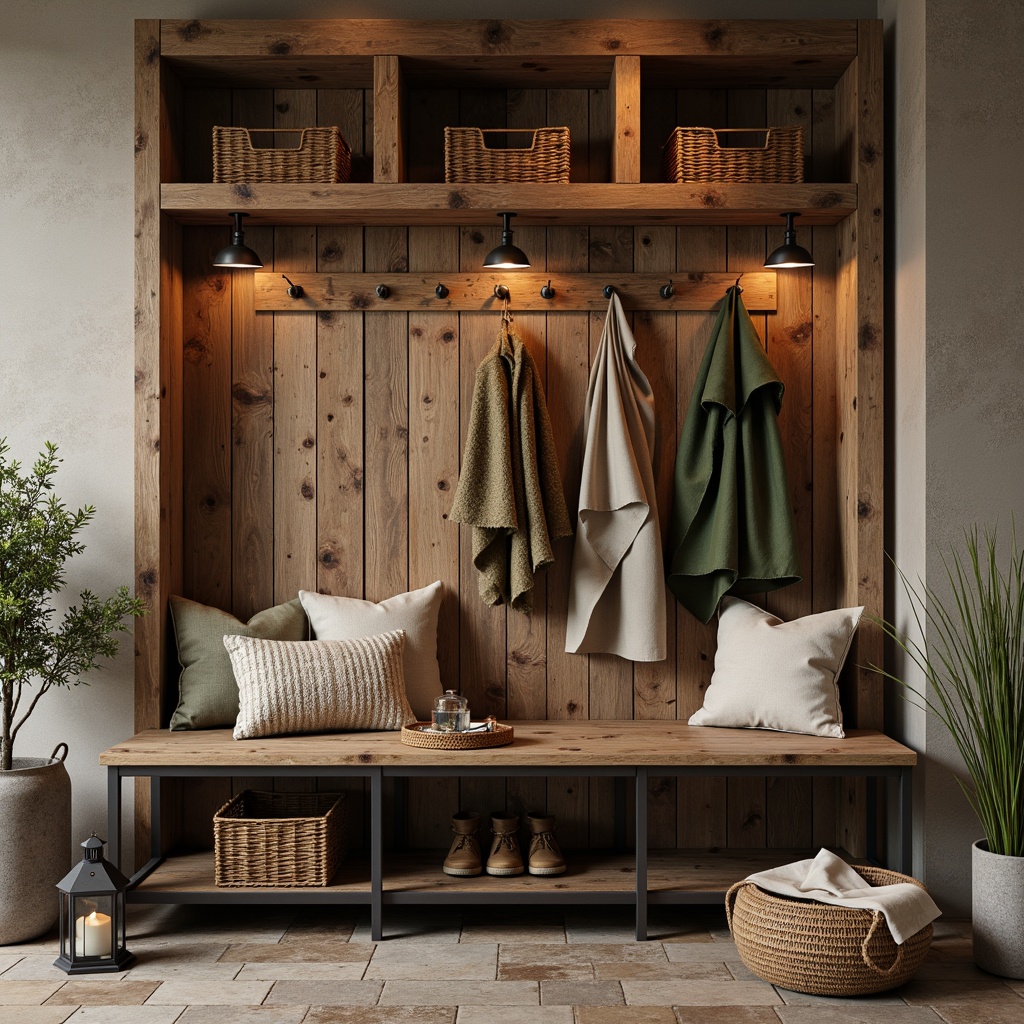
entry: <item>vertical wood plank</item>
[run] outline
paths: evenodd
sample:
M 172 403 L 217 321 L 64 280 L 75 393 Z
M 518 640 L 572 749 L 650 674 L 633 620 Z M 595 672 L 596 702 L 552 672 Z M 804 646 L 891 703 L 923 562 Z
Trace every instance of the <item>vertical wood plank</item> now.
M 373 58 L 374 70 L 373 104 L 374 108 L 373 130 L 374 140 L 374 181 L 380 183 L 405 181 L 403 134 L 403 113 L 404 91 L 399 56 L 380 55 Z
M 274 474 L 274 316 L 253 312 L 253 273 L 246 271 L 231 272 L 232 322 L 231 396 L 232 400 L 232 612 L 244 621 L 273 604 L 274 512 L 273 488 Z M 235 90 L 232 99 L 232 124 L 258 128 L 273 127 L 273 90 Z M 274 233 L 269 227 L 251 227 L 246 230 L 246 241 L 268 265 L 272 265 Z
M 646 182 L 660 182 L 664 180 L 662 155 L 665 142 L 676 125 L 681 123 L 677 116 L 676 90 L 645 88 L 643 92 L 643 101 L 641 109 L 640 130 L 640 180 Z
M 623 183 L 636 183 L 640 181 L 640 120 L 641 116 L 640 57 L 631 55 L 616 55 L 614 59 L 610 93 L 610 99 L 614 120 L 614 132 L 612 140 L 612 154 L 611 181 Z
M 554 126 L 567 126 L 570 132 L 570 182 L 590 182 L 589 127 L 589 97 L 587 89 L 552 89 L 547 91 L 547 124 Z

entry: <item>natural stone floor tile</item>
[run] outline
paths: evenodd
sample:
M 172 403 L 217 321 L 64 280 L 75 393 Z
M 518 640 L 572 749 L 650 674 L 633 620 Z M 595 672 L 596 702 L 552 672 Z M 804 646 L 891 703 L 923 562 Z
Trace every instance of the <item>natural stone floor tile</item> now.
M 857 1005 L 874 1006 L 905 1005 L 901 997 L 903 989 L 894 989 L 878 993 L 853 997 L 840 997 L 817 995 L 797 992 L 778 986 L 774 987 L 783 1002 L 787 1005 L 815 1005 L 846 1006 Z
M 567 1005 L 571 1006 L 600 1005 L 614 1005 L 623 1003 L 622 989 L 618 981 L 559 981 L 544 981 L 540 982 L 541 1000 L 542 1005 Z
M 662 1004 L 667 1005 L 694 1006 L 774 1005 L 782 1002 L 774 989 L 764 982 L 752 982 L 707 980 L 653 981 L 627 981 L 621 982 L 627 1004 L 648 1005 Z
M 181 936 L 165 941 L 148 940 L 141 942 L 133 941 L 129 933 L 128 948 L 137 956 L 138 966 L 164 965 L 178 965 L 199 966 L 216 963 L 229 947 L 227 942 L 207 943 Z
M 497 974 L 498 980 L 585 980 L 592 981 L 594 977 L 594 967 L 589 963 L 571 964 L 551 964 L 535 963 L 527 964 L 499 965 Z
M 179 962 L 170 957 L 155 960 L 147 955 L 144 959 L 124 975 L 125 979 L 166 981 L 180 979 L 203 982 L 228 982 L 238 976 L 243 966 L 240 962 L 207 963 Z
M 302 1024 L 454 1024 L 456 1013 L 456 1006 L 424 1006 L 362 1007 L 354 1008 L 335 1006 L 326 1007 L 312 1006 Z
M 18 1006 L 16 1011 L 0 1008 L 0 1018 L 5 1021 L 10 1020 L 16 1024 L 61 1024 L 77 1011 L 77 1007 L 73 1006 L 49 1005 L 45 1006 Z
M 784 1006 L 775 1008 L 775 1012 L 784 1024 L 942 1024 L 942 1019 L 931 1008 L 888 1005 L 867 1005 L 861 1002 L 851 1005 L 842 1005 L 838 1000 L 833 1005 L 825 1006 L 818 1005 Z M 979 1018 L 969 1017 L 970 1024 L 976 1024 Z M 695 1017 L 694 1024 L 711 1024 L 705 1021 L 698 1022 Z
M 462 914 L 425 907 L 405 908 L 401 911 L 389 908 L 384 921 L 384 938 L 388 944 L 427 942 L 433 945 L 459 942 L 462 930 Z M 371 943 L 370 920 L 368 915 L 359 919 L 349 939 L 351 943 Z
M 546 908 L 530 908 L 518 911 L 503 906 L 499 911 L 474 908 L 465 913 L 460 941 L 464 943 L 471 942 L 549 943 L 564 944 L 566 940 L 564 920 L 561 914 L 551 912 Z
M 734 944 L 728 943 L 670 943 L 666 942 L 663 948 L 668 960 L 677 963 L 726 963 L 739 962 L 740 958 Z
M 38 980 L 10 980 L 0 979 L 0 1006 L 9 1005 L 39 1005 L 46 1001 L 68 978 L 62 972 L 58 972 L 59 976 L 50 981 Z
M 159 983 L 155 981 L 129 981 L 112 978 L 92 980 L 75 978 L 68 981 L 52 996 L 47 1000 L 47 1004 L 78 1005 L 139 1005 L 145 1002 L 154 991 Z
M 14 954 L 6 955 L 0 955 L 0 975 L 7 971 L 24 958 L 20 955 Z
M 1002 981 L 989 976 L 989 980 L 982 981 L 954 980 L 912 980 L 897 991 L 909 1005 L 931 1005 L 942 1007 L 947 1003 L 963 1004 L 1000 1003 L 1016 1007 L 1024 1021 L 1024 1000 Z
M 378 964 L 371 962 L 364 973 L 364 978 L 382 980 L 435 981 L 442 976 L 452 980 L 465 981 L 494 981 L 497 976 L 496 964 L 493 959 L 489 962 L 445 963 L 431 963 L 425 956 L 422 962 L 383 962 Z
M 339 941 L 348 941 L 358 922 L 358 916 L 335 907 L 326 908 L 312 907 L 303 909 L 295 916 L 285 932 L 283 941 L 292 941 L 313 938 L 333 938 Z
M 1005 979 L 1005 983 L 1020 996 L 1024 997 L 1024 981 Z
M 776 1012 L 782 1008 L 763 1006 L 676 1006 L 674 1010 L 678 1024 L 779 1024 Z M 830 1024 L 831 1018 L 823 1018 L 815 1024 Z
M 534 1005 L 539 1004 L 539 991 L 537 982 L 491 981 L 460 981 L 450 983 L 442 980 L 428 981 L 398 981 L 386 981 L 380 1000 L 380 1005 L 481 1005 L 485 1006 Z
M 734 980 L 729 968 L 723 963 L 594 963 L 594 970 L 596 979 L 629 980 L 694 980 L 717 979 L 728 981 Z
M 52 980 L 56 982 L 66 981 L 68 976 L 58 968 L 54 966 L 55 955 L 27 955 L 16 959 L 16 963 L 8 968 L 0 978 L 0 981 L 28 980 L 43 981 L 48 981 Z
M 1020 1024 L 1024 1019 L 1024 1000 L 1020 1005 L 1008 1004 L 969 1004 L 943 1003 L 937 1010 L 948 1024 Z
M 502 966 L 530 963 L 568 964 L 611 963 L 667 963 L 665 953 L 660 943 L 634 943 L 630 945 L 610 944 L 543 944 L 504 942 L 499 945 L 498 960 Z
M 580 1006 L 575 1008 L 576 1024 L 676 1024 L 676 1018 L 670 1006 L 619 1006 Z
M 180 1005 L 203 1004 L 226 1005 L 258 1005 L 262 1003 L 270 989 L 272 983 L 264 981 L 195 982 L 189 980 L 184 977 L 162 983 L 147 1001 L 147 1005 Z
M 352 981 L 336 982 L 316 980 L 276 981 L 263 1005 L 348 1005 L 371 1006 L 377 1003 L 384 983 L 377 981 Z
M 425 943 L 393 943 L 389 940 L 377 945 L 372 958 L 371 964 L 428 963 L 451 965 L 486 962 L 495 963 L 500 948 L 497 942 L 492 943 L 442 944 L 435 947 Z M 564 943 L 557 948 L 564 949 Z
M 564 929 L 567 943 L 600 943 L 625 944 L 635 941 L 635 917 L 632 908 L 613 907 L 570 908 L 564 914 Z
M 572 1006 L 521 1006 L 503 1007 L 497 1019 L 492 1009 L 485 1006 L 460 1006 L 455 1024 L 574 1024 L 573 1011 Z
M 237 976 L 238 980 L 269 980 L 274 981 L 295 980 L 349 981 L 362 979 L 367 965 L 363 962 L 323 963 L 303 963 L 253 963 L 243 965 Z
M 706 910 L 675 907 L 653 907 L 648 923 L 648 938 L 657 941 L 677 943 L 709 943 L 713 942 L 715 933 L 721 935 L 723 928 L 728 936 L 723 914 Z
M 69 1024 L 174 1024 L 186 1009 L 185 1005 L 169 1006 L 82 1006 L 68 1020 Z
M 748 968 L 740 960 L 728 961 L 726 965 L 733 978 L 736 980 L 750 981 L 763 980 Z
M 330 940 L 308 940 L 303 942 L 283 943 L 244 943 L 230 945 L 220 958 L 220 962 L 267 963 L 340 962 L 368 962 L 374 952 L 374 945 L 367 943 L 347 943 Z
M 188 1007 L 175 1024 L 301 1024 L 306 1016 L 308 1007 L 304 1005 L 292 1006 L 229 1006 L 198 1005 Z

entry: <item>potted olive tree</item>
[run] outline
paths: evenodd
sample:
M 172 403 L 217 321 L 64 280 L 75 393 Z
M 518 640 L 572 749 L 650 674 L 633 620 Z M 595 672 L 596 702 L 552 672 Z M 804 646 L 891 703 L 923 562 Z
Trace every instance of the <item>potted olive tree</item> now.
M 1005 562 L 998 556 L 995 532 L 986 531 L 982 543 L 975 528 L 965 533 L 964 551 L 954 549 L 947 561 L 948 597 L 923 584 L 914 586 L 900 573 L 914 612 L 919 642 L 887 623 L 882 626 L 925 675 L 924 707 L 947 727 L 966 766 L 969 782 L 957 778 L 980 821 L 985 837 L 974 843 L 972 857 L 974 960 L 980 968 L 1005 977 L 1024 978 L 1024 795 L 1024 551 L 1019 550 L 1015 535 Z M 917 698 L 906 681 L 884 672 L 906 688 L 904 692 L 916 703 Z
M 0 822 L 4 828 L 0 849 L 0 945 L 23 941 L 45 932 L 55 921 L 58 906 L 54 886 L 69 868 L 71 849 L 71 783 L 63 763 L 67 748 L 60 743 L 50 757 L 14 757 L 14 745 L 20 730 L 47 691 L 79 684 L 83 674 L 118 651 L 117 631 L 127 631 L 126 617 L 142 615 L 142 605 L 123 587 L 104 601 L 85 589 L 77 604 L 59 615 L 53 603 L 65 586 L 65 561 L 85 549 L 77 536 L 95 515 L 92 505 L 71 512 L 53 492 L 53 479 L 60 461 L 56 447 L 48 443 L 30 471 L 23 475 L 20 463 L 8 457 L 9 446 L 0 438 Z

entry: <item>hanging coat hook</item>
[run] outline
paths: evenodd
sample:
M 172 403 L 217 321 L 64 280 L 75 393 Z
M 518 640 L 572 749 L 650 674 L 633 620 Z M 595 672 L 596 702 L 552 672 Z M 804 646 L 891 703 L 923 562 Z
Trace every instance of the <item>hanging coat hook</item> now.
M 448 297 L 449 293 L 449 289 L 441 283 L 438 283 L 435 289 L 435 296 L 439 299 L 444 299 Z
M 555 290 L 551 285 L 551 280 L 549 279 L 546 285 L 540 289 L 540 294 L 542 298 L 550 300 L 556 295 Z
M 387 299 L 390 294 L 390 290 L 388 286 L 384 284 L 381 284 L 376 287 L 375 292 L 378 297 L 382 299 Z
M 287 293 L 290 298 L 297 299 L 302 297 L 304 293 L 304 289 L 299 285 L 295 285 L 286 275 L 282 274 L 282 278 L 287 281 L 289 286 L 287 290 Z
M 665 300 L 672 298 L 675 293 L 673 284 L 672 284 L 671 280 L 659 289 L 659 295 Z
M 494 296 L 499 299 L 507 302 L 510 298 L 510 293 L 508 287 L 502 284 L 496 284 L 494 287 Z
M 615 287 L 612 285 L 607 285 L 603 290 L 604 297 L 610 299 L 615 293 Z
M 742 274 L 736 278 L 735 287 L 740 294 L 743 290 L 740 285 L 740 281 Z

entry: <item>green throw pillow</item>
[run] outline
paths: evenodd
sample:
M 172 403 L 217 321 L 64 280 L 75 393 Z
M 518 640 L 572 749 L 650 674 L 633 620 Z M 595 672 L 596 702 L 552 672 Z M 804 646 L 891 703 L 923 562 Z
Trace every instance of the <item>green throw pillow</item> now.
M 269 640 L 307 640 L 309 635 L 306 616 L 298 599 L 259 612 L 245 624 L 228 612 L 179 597 L 171 596 L 170 607 L 181 668 L 178 704 L 169 724 L 172 731 L 211 728 L 234 727 L 239 710 L 239 691 L 223 641 L 224 635 L 237 635 Z

